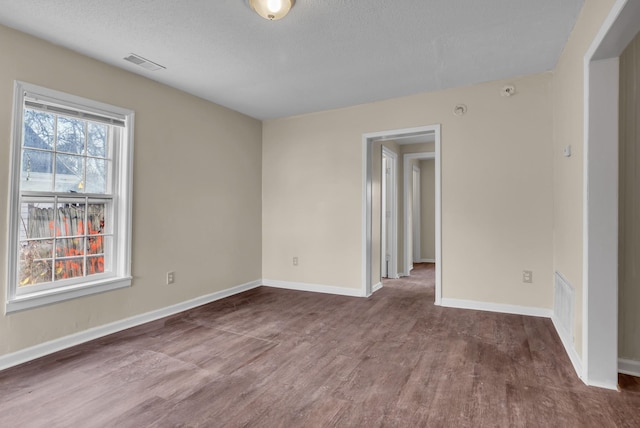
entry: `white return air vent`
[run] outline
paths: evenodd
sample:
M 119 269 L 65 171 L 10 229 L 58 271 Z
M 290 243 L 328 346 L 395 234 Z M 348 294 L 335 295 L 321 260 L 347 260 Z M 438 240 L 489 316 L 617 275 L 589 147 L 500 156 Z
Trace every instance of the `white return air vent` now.
M 159 70 L 167 68 L 163 66 L 146 59 L 138 55 L 132 53 L 128 56 L 123 59 L 139 66 L 151 71 L 156 71 Z
M 564 277 L 559 272 L 555 272 L 555 294 L 553 316 L 553 320 L 560 337 L 565 342 L 565 346 L 569 345 L 573 346 L 573 323 L 575 303 L 574 298 L 574 289 Z

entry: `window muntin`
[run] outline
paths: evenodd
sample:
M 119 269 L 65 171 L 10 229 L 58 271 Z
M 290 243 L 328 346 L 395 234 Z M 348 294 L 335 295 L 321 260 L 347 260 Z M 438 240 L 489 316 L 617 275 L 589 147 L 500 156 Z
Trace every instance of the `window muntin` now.
M 12 183 L 10 225 L 7 311 L 18 310 L 114 288 L 130 285 L 131 168 L 133 112 L 127 110 L 16 81 L 15 89 L 12 158 Z

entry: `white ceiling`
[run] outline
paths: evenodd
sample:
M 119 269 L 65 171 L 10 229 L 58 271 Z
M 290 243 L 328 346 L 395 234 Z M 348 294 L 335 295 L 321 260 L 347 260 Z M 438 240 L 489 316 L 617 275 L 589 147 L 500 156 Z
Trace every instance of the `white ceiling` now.
M 0 0 L 0 23 L 34 35 L 100 60 L 169 85 L 259 119 L 283 117 L 481 82 L 515 77 L 553 69 L 575 22 L 583 0 L 298 0 L 288 16 L 278 21 L 267 21 L 255 14 L 243 0 Z M 151 72 L 123 60 L 131 52 L 165 66 L 165 70 Z

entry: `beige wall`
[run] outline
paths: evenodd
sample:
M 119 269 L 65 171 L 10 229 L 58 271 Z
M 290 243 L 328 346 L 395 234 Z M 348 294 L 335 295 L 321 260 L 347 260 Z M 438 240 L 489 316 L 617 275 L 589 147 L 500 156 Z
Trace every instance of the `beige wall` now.
M 14 80 L 20 80 L 135 110 L 136 115 L 134 177 L 132 287 L 8 315 L 0 315 L 0 355 L 108 323 L 130 317 L 261 278 L 261 122 L 235 112 L 4 27 L 0 27 L 0 197 L 2 208 L 0 212 L 0 289 L 5 289 L 7 227 L 10 127 Z M 169 269 L 176 271 L 176 284 L 165 286 L 165 274 Z M 0 294 L 0 304 L 4 307 L 5 292 Z
M 552 165 L 550 72 L 506 81 L 493 82 L 312 114 L 266 121 L 263 126 L 263 276 L 270 279 L 358 288 L 362 285 L 362 134 L 366 133 L 434 124 L 442 124 L 443 297 L 537 307 L 551 308 L 552 302 Z M 501 98 L 499 91 L 506 83 L 516 84 L 517 96 Z M 521 284 L 522 269 L 534 270 L 535 284 Z M 469 113 L 462 117 L 453 116 L 453 107 L 460 102 L 467 104 Z M 301 265 L 294 269 L 290 260 L 297 253 Z
M 583 187 L 584 97 L 583 92 L 584 76 L 583 57 L 613 5 L 615 0 L 586 0 L 577 22 L 564 49 L 554 73 L 552 86 L 553 112 L 553 157 L 554 171 L 553 176 L 554 198 L 553 202 L 554 218 L 553 252 L 554 256 L 553 266 L 554 270 L 561 273 L 575 289 L 574 336 L 575 349 L 581 356 L 582 350 L 582 301 L 583 297 L 582 282 L 582 267 Z M 562 157 L 562 148 L 567 145 L 572 145 L 572 157 Z
M 421 258 L 435 260 L 435 160 L 423 160 L 419 162 L 421 182 L 420 188 L 421 194 Z
M 417 143 L 415 144 L 404 144 L 400 146 L 402 155 L 407 154 L 435 152 L 435 143 Z
M 640 129 L 637 124 L 640 113 L 640 34 L 638 34 L 620 57 L 620 132 L 619 169 L 620 176 L 619 185 L 619 290 L 618 294 L 619 300 L 618 345 L 619 357 L 631 360 L 640 360 L 640 289 L 640 272 L 638 268 L 638 257 L 640 253 L 640 174 Z

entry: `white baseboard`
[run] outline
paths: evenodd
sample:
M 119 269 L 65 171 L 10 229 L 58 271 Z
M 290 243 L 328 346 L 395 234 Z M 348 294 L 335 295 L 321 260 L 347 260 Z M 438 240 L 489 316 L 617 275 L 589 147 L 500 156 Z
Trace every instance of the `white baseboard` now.
M 308 283 L 294 282 L 275 280 L 263 279 L 262 284 L 270 287 L 287 289 L 301 291 L 305 291 L 339 295 L 355 297 L 365 297 L 361 289 L 325 285 Z
M 584 382 L 584 379 L 582 379 L 585 384 L 590 387 L 595 387 L 613 391 L 619 391 L 619 386 L 617 382 L 613 384 L 611 383 L 590 382 Z
M 420 259 L 419 263 L 434 263 L 437 261 L 434 259 Z
M 258 287 L 263 284 L 260 280 L 250 282 L 163 308 L 93 328 L 14 352 L 0 357 L 0 371 L 70 347 L 152 321 L 162 318 L 218 300 Z
M 376 292 L 377 291 L 382 288 L 383 285 L 382 282 L 380 282 L 376 284 L 372 287 L 372 293 Z
M 638 377 L 640 377 L 640 361 L 624 359 L 620 358 L 618 360 L 618 372 L 621 373 Z
M 550 318 L 552 315 L 552 310 L 550 309 L 504 304 L 467 300 L 447 298 L 442 298 L 441 302 L 441 306 L 455 308 L 468 309 L 503 313 Z
M 581 359 L 576 350 L 573 342 L 568 335 L 564 333 L 563 329 L 560 328 L 560 323 L 556 317 L 553 313 L 551 319 L 564 347 L 567 354 L 571 362 L 578 377 L 584 380 L 583 377 L 583 370 L 582 363 Z

